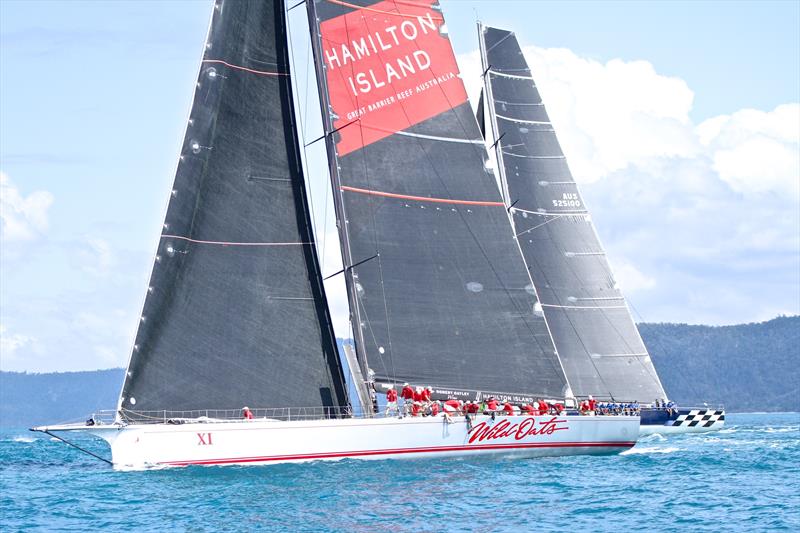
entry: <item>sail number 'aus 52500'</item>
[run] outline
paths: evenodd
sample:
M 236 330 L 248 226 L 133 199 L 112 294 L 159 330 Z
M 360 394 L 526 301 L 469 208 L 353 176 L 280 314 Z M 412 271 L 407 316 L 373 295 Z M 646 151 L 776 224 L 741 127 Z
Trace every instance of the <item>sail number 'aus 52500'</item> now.
M 561 199 L 553 199 L 552 202 L 554 207 L 581 207 L 581 202 L 579 198 L 577 193 L 563 193 Z

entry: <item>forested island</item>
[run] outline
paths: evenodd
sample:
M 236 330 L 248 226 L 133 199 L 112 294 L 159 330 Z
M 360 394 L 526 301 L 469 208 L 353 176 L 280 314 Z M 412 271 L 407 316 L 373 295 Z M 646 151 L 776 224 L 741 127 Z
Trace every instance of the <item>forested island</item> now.
M 704 326 L 664 323 L 639 325 L 642 336 L 651 354 L 664 386 L 672 399 L 683 405 L 707 403 L 711 405 L 723 404 L 729 412 L 758 411 L 800 411 L 800 316 L 776 318 L 767 322 L 725 326 Z M 38 374 L 34 373 L 0 372 L 0 427 L 20 427 L 79 419 L 99 409 L 114 409 L 124 374 L 123 368 L 94 371 Z

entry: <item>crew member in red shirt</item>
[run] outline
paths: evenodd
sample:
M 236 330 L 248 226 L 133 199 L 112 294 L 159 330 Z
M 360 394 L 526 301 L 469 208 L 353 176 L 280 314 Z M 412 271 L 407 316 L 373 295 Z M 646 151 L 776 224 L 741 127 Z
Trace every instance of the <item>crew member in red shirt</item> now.
M 398 396 L 396 391 L 393 385 L 389 385 L 386 395 L 387 405 L 385 413 L 386 416 L 389 416 L 389 412 L 392 411 L 395 416 L 398 412 L 397 401 Z
M 479 406 L 476 402 L 470 401 L 466 404 L 465 409 L 468 414 L 477 414 L 479 411 Z
M 244 419 L 248 420 L 252 420 L 254 417 L 253 413 L 250 411 L 249 407 L 245 406 L 242 409 L 242 415 Z
M 514 414 L 514 409 L 512 405 L 507 401 L 506 401 L 503 406 L 503 410 L 504 410 L 506 415 L 509 416 L 513 416 Z
M 414 402 L 421 402 L 422 400 L 422 387 L 418 387 L 414 390 L 413 394 L 413 398 Z
M 530 416 L 534 416 L 536 413 L 534 410 L 533 406 L 529 404 L 523 404 L 523 409 L 526 413 L 526 414 Z
M 431 400 L 431 387 L 429 386 L 424 388 L 421 392 L 421 398 L 423 402 L 430 402 Z
M 452 399 L 447 399 L 444 404 L 447 408 L 444 410 L 451 411 L 456 411 L 460 410 L 462 404 L 458 401 L 460 400 Z
M 589 395 L 588 400 L 588 407 L 591 412 L 595 412 L 597 404 L 592 395 Z
M 410 387 L 409 383 L 405 383 L 400 395 L 404 402 L 404 407 L 405 415 L 409 415 L 411 410 L 411 403 L 413 403 L 413 399 L 414 393 L 413 389 Z
M 415 401 L 414 401 L 412 405 L 412 409 L 411 414 L 414 418 L 415 417 L 419 416 L 421 404 L 419 402 Z
M 549 407 L 547 403 L 543 399 L 539 399 L 539 408 L 538 413 L 541 417 L 541 415 L 545 415 L 548 413 Z
M 495 411 L 498 409 L 499 403 L 494 397 L 490 397 L 487 403 L 487 407 L 489 411 Z

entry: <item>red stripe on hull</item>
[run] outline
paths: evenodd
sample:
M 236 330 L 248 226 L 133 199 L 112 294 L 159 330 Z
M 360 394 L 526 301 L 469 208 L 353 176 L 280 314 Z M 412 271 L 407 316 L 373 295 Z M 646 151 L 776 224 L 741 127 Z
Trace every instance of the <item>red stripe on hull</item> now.
M 385 455 L 393 455 L 455 451 L 507 449 L 590 447 L 629 448 L 635 445 L 635 441 L 627 442 L 614 441 L 610 442 L 571 442 L 549 443 L 479 445 L 467 446 L 454 446 L 419 448 L 408 448 L 324 453 L 254 457 L 179 461 L 171 461 L 160 463 L 163 464 L 177 466 L 226 464 L 283 461 L 355 457 Z

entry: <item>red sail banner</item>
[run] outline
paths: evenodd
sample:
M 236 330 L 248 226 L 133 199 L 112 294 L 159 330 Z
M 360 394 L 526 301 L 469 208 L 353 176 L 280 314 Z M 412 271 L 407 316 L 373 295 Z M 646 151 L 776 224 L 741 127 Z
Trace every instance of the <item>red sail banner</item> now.
M 337 151 L 341 156 L 426 120 L 465 102 L 467 97 L 437 1 L 385 0 L 366 7 L 359 7 L 340 0 L 328 0 L 333 3 L 359 8 L 337 17 L 322 22 L 320 26 L 330 102 L 335 116 L 333 127 L 338 130 Z

